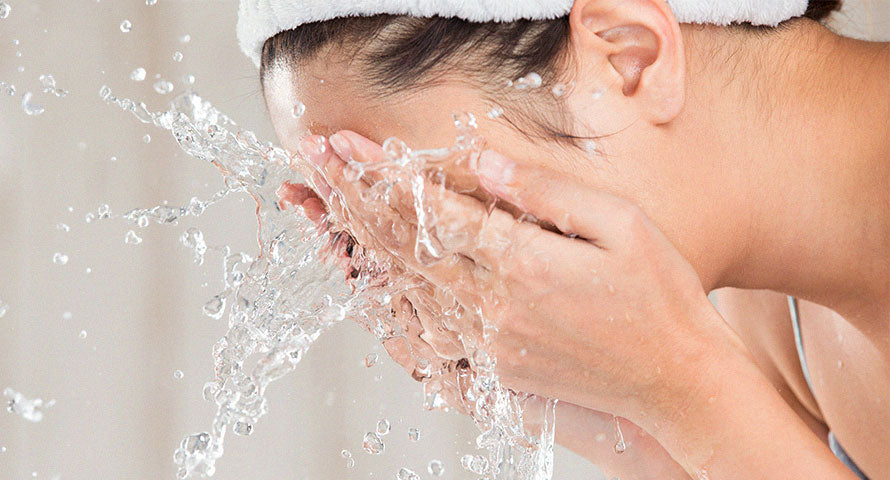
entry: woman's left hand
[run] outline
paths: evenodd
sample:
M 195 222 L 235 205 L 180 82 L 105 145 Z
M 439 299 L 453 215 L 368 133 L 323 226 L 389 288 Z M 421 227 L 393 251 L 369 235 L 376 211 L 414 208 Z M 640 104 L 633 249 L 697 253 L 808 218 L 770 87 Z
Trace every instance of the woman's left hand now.
M 330 138 L 337 155 L 329 156 L 322 167 L 327 182 L 337 192 L 352 218 L 409 268 L 451 292 L 466 309 L 479 312 L 498 329 L 490 346 L 497 359 L 497 371 L 503 383 L 512 388 L 635 419 L 643 415 L 673 416 L 686 408 L 703 370 L 717 363 L 729 348 L 741 353 L 744 349 L 711 305 L 693 268 L 638 207 L 623 199 L 591 189 L 544 170 L 526 168 L 490 150 L 482 154 L 477 171 L 484 188 L 493 195 L 554 226 L 559 233 L 519 220 L 501 209 L 491 210 L 475 198 L 459 194 L 427 181 L 424 186 L 424 212 L 435 220 L 431 240 L 448 253 L 446 261 L 418 262 L 415 239 L 418 232 L 414 203 L 404 185 L 395 185 L 387 207 L 367 200 L 368 184 L 345 171 L 347 159 L 368 163 L 383 160 L 382 147 L 352 132 L 343 132 Z

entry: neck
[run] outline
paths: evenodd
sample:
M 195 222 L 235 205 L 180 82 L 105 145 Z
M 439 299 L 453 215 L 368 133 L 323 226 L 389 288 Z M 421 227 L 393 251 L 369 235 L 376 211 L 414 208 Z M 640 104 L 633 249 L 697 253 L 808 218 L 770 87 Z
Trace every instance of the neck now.
M 719 187 L 711 191 L 694 186 L 702 202 L 716 202 L 718 212 L 709 231 L 715 235 L 700 240 L 697 266 L 707 289 L 728 286 L 779 291 L 828 306 L 852 322 L 890 311 L 890 121 L 890 45 L 841 38 L 814 22 L 802 20 L 776 31 L 760 34 L 730 29 L 684 26 L 688 61 L 688 95 L 686 108 L 672 134 L 696 138 L 694 150 L 677 153 L 699 159 Z

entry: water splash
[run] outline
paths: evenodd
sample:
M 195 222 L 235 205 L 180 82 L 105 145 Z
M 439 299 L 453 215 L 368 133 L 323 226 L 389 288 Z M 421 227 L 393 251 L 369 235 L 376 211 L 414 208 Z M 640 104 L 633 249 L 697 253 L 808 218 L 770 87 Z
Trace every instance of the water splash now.
M 134 209 L 119 217 L 143 228 L 150 223 L 175 224 L 183 217 L 201 215 L 205 209 L 231 194 L 247 194 L 257 202 L 257 253 L 234 252 L 228 247 L 208 247 L 199 231 L 188 230 L 183 236 L 183 244 L 195 250 L 196 262 L 201 263 L 209 249 L 221 256 L 225 289 L 203 306 L 205 315 L 227 319 L 227 332 L 213 347 L 216 377 L 204 386 L 204 398 L 217 406 L 210 430 L 186 436 L 174 454 L 178 477 L 212 476 L 223 453 L 226 431 L 249 435 L 268 410 L 265 392 L 270 384 L 296 368 L 303 355 L 321 334 L 346 318 L 358 322 L 383 342 L 406 335 L 391 313 L 406 291 L 430 286 L 423 279 L 409 273 L 390 255 L 355 243 L 344 233 L 346 223 L 336 211 L 325 220 L 322 230 L 304 216 L 280 203 L 278 192 L 283 183 L 312 185 L 310 164 L 300 152 L 292 154 L 258 139 L 192 92 L 176 97 L 166 112 L 152 112 L 142 103 L 114 96 L 110 88 L 103 85 L 99 97 L 133 115 L 138 121 L 169 131 L 186 154 L 209 163 L 222 173 L 226 188 L 209 199 L 181 207 L 160 206 Z M 553 418 L 556 402 L 547 403 L 543 431 L 532 436 L 523 429 L 521 404 L 528 397 L 501 386 L 495 371 L 496 360 L 484 353 L 493 330 L 486 328 L 481 339 L 462 338 L 469 360 L 456 363 L 442 359 L 418 358 L 417 376 L 424 382 L 424 407 L 445 408 L 444 391 L 449 380 L 466 379 L 466 368 L 475 370 L 468 388 L 459 394 L 481 433 L 475 443 L 488 454 L 473 456 L 469 466 L 480 475 L 492 479 L 548 480 L 552 475 Z M 373 168 L 410 185 L 419 225 L 416 241 L 416 258 L 429 264 L 446 256 L 424 197 L 423 183 L 445 163 L 457 157 L 467 162 L 480 153 L 484 142 L 475 135 L 476 120 L 468 114 L 454 117 L 459 133 L 454 147 L 414 152 L 397 138 L 385 142 L 386 161 L 373 165 L 349 163 L 359 176 Z M 386 449 L 377 432 L 366 433 L 362 448 L 373 455 Z M 377 200 L 388 201 L 393 183 L 381 182 L 370 189 Z M 447 330 L 449 316 L 459 315 L 457 306 L 445 312 L 442 322 Z M 408 435 L 415 441 L 420 432 L 416 429 Z
M 51 400 L 45 404 L 41 398 L 29 399 L 22 394 L 8 387 L 4 389 L 3 394 L 7 401 L 7 411 L 17 415 L 28 421 L 36 423 L 41 421 L 44 415 L 43 410 L 51 407 L 55 404 L 55 400 Z

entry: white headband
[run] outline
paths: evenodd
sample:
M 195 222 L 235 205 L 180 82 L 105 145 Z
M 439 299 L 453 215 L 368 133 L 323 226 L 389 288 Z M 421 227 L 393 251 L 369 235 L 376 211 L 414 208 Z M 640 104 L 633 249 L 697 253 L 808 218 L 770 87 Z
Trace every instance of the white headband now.
M 293 29 L 303 24 L 346 17 L 386 14 L 422 17 L 453 17 L 475 22 L 508 22 L 522 19 L 539 20 L 558 18 L 569 14 L 575 0 L 241 0 L 237 30 L 241 50 L 259 66 L 262 47 L 266 40 L 283 31 Z M 757 25 L 776 25 L 786 20 L 803 15 L 808 7 L 808 0 L 667 0 L 679 23 L 695 23 L 723 25 L 748 22 Z

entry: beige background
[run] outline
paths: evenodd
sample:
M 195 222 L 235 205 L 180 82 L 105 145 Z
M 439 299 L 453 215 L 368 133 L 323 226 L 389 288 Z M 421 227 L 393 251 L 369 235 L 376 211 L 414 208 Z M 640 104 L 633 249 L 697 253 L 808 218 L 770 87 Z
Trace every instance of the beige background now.
M 196 75 L 195 90 L 263 139 L 273 139 L 251 63 L 238 52 L 234 39 L 235 1 L 161 0 L 150 8 L 141 0 L 5 0 L 13 6 L 10 17 L 0 21 L 0 80 L 16 85 L 16 96 L 0 95 L 0 301 L 10 308 L 0 320 L 0 385 L 57 402 L 36 425 L 0 410 L 0 480 L 60 476 L 65 479 L 146 479 L 173 478 L 172 452 L 184 433 L 208 429 L 212 407 L 201 399 L 201 385 L 212 377 L 211 345 L 224 331 L 224 325 L 201 315 L 201 305 L 221 288 L 221 258 L 211 253 L 202 268 L 191 263 L 191 253 L 177 243 L 180 233 L 193 224 L 201 228 L 210 244 L 227 244 L 251 253 L 255 226 L 249 203 L 232 197 L 196 221 L 144 229 L 142 245 L 126 245 L 122 239 L 130 227 L 118 218 L 85 224 L 84 215 L 106 202 L 114 213 L 160 204 L 185 205 L 194 194 L 205 199 L 222 185 L 213 168 L 179 152 L 171 138 L 98 101 L 99 86 L 107 83 L 116 94 L 145 101 L 154 109 L 162 109 L 172 96 L 156 94 L 150 87 L 158 73 L 182 90 L 184 74 Z M 392 478 L 401 466 L 415 469 L 426 479 L 426 463 L 434 457 L 446 463 L 446 478 L 472 478 L 459 468 L 459 456 L 470 451 L 476 429 L 460 415 L 422 412 L 418 386 L 388 359 L 370 370 L 360 364 L 367 353 L 376 351 L 385 356 L 359 328 L 345 323 L 314 346 L 298 371 L 271 387 L 271 412 L 248 439 L 230 437 L 216 479 Z M 853 0 L 833 22 L 858 37 L 890 37 L 890 0 L 872 1 L 867 9 Z M 394 424 L 385 455 L 373 458 L 360 451 L 361 436 L 385 416 Z M 557 451 L 557 479 L 598 478 L 597 470 L 564 450 Z M 71 91 L 65 99 L 40 93 L 39 75 L 54 74 L 59 87 Z M 25 116 L 20 101 L 27 90 L 47 109 L 38 117 Z M 150 75 L 142 84 L 131 81 L 128 72 L 141 65 Z M 348 470 L 339 451 L 351 449 L 358 463 Z M 421 440 L 415 444 L 407 440 L 408 427 L 421 427 Z M 64 267 L 51 263 L 55 251 L 71 257 Z M 124 35 L 118 25 L 126 18 L 133 22 L 133 31 Z M 62 221 L 72 228 L 66 234 L 55 227 Z M 174 51 L 183 52 L 183 63 L 172 61 Z M 186 373 L 182 380 L 172 378 L 175 368 Z M 148 145 L 141 140 L 146 133 L 154 137 Z M 189 44 L 178 40 L 185 34 L 192 35 Z

